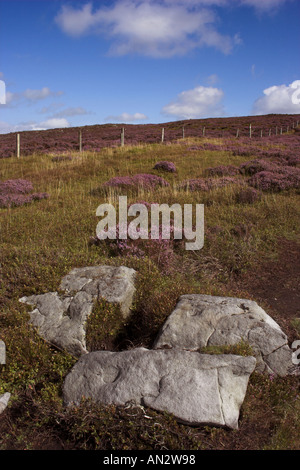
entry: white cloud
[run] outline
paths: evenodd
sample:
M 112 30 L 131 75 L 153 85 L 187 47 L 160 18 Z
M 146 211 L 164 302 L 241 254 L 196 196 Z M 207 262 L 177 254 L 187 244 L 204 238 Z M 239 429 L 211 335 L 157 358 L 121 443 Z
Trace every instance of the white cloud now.
M 7 91 L 6 96 L 6 104 L 11 104 L 26 101 L 31 103 L 48 98 L 49 97 L 60 96 L 64 93 L 61 91 L 56 92 L 49 90 L 51 89 L 47 87 L 43 87 L 42 89 L 27 89 L 20 93 L 14 93 Z
M 70 127 L 70 123 L 65 119 L 58 119 L 52 118 L 41 122 L 30 121 L 26 122 L 22 122 L 15 125 L 12 125 L 6 122 L 0 121 L 0 134 L 4 134 L 12 132 L 33 131 L 50 129 Z
M 272 86 L 268 88 L 263 91 L 264 95 L 256 100 L 253 107 L 253 114 L 259 115 L 276 113 L 281 114 L 300 114 L 300 80 L 297 80 L 288 85 L 284 85 Z
M 125 112 L 121 114 L 116 116 L 110 115 L 112 116 L 107 116 L 105 119 L 106 122 L 113 122 L 130 123 L 140 121 L 147 120 L 148 118 L 145 114 L 139 113 L 130 114 Z
M 103 35 L 113 41 L 109 52 L 114 55 L 139 54 L 154 57 L 169 57 L 186 54 L 190 51 L 200 47 L 213 47 L 226 54 L 230 53 L 234 46 L 243 43 L 238 33 L 232 36 L 221 34 L 217 29 L 220 19 L 215 12 L 217 8 L 248 7 L 253 8 L 260 13 L 271 13 L 279 7 L 292 0 L 116 0 L 107 5 L 94 8 L 92 2 L 76 7 L 69 5 L 64 5 L 56 16 L 55 20 L 60 29 L 70 36 L 79 37 L 85 34 L 94 34 Z
M 212 86 L 213 85 L 215 85 L 219 80 L 219 78 L 217 74 L 213 74 L 207 77 L 207 83 Z
M 220 89 L 212 87 L 207 87 L 199 86 L 193 89 L 181 92 L 175 101 L 163 107 L 162 113 L 166 115 L 172 115 L 182 119 L 189 119 L 207 117 L 215 117 L 224 115 L 224 109 L 221 102 L 224 95 L 223 91 Z
M 161 2 L 154 0 L 119 0 L 109 7 L 101 7 L 93 12 L 92 4 L 89 3 L 77 9 L 70 6 L 64 6 L 56 17 L 56 23 L 65 33 L 75 37 L 90 33 L 103 34 L 113 39 L 110 53 L 117 55 L 122 55 L 134 53 L 155 57 L 168 57 L 184 54 L 193 49 L 204 46 L 213 47 L 226 54 L 230 53 L 237 40 L 238 36 L 232 38 L 219 33 L 215 26 L 217 19 L 215 13 L 210 9 L 206 8 L 206 5 L 226 3 L 218 1 L 211 2 L 181 1 L 170 2 L 166 0 Z
M 46 128 L 44 129 L 49 129 L 60 128 L 69 127 L 70 125 L 67 119 L 63 118 L 54 118 L 54 117 L 42 122 L 39 124 L 40 126 Z
M 78 115 L 82 115 L 91 114 L 90 112 L 81 107 L 69 107 L 59 112 L 55 113 L 53 117 L 57 118 L 64 117 L 69 117 Z

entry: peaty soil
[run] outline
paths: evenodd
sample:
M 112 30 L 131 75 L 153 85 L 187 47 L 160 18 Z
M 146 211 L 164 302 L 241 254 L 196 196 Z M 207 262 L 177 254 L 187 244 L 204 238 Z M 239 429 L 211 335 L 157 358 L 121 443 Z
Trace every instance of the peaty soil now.
M 291 325 L 291 321 L 296 318 L 300 318 L 300 244 L 292 240 L 280 239 L 278 242 L 277 253 L 278 255 L 276 260 L 263 261 L 258 265 L 232 280 L 231 290 L 234 291 L 238 290 L 254 300 L 271 316 L 277 321 L 283 330 L 289 337 L 292 342 L 296 337 L 296 333 L 294 329 Z

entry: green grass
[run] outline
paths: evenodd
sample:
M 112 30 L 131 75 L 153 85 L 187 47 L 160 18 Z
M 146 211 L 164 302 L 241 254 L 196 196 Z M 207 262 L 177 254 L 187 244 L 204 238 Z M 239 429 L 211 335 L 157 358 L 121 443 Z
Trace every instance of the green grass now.
M 247 448 L 252 441 L 253 448 L 294 448 L 299 445 L 299 403 L 295 389 L 297 378 L 271 380 L 265 377 L 253 376 L 241 414 L 241 429 L 236 432 L 214 428 L 190 428 L 179 424 L 169 415 L 139 408 L 103 407 L 84 402 L 77 410 L 65 410 L 62 401 L 62 384 L 65 376 L 75 362 L 75 358 L 47 344 L 28 323 L 30 309 L 17 300 L 23 296 L 57 290 L 62 277 L 75 267 L 100 264 L 125 265 L 138 270 L 137 288 L 131 317 L 125 322 L 120 320 L 118 309 L 101 300 L 96 305 L 87 323 L 87 341 L 92 349 L 123 349 L 141 346 L 150 347 L 159 329 L 173 309 L 179 296 L 186 293 L 230 295 L 229 280 L 268 258 L 276 259 L 278 238 L 298 239 L 299 235 L 299 195 L 294 191 L 275 194 L 264 194 L 260 201 L 245 205 L 235 203 L 238 187 L 232 186 L 205 193 L 194 193 L 178 189 L 178 183 L 189 178 L 201 177 L 207 167 L 230 164 L 237 165 L 250 159 L 222 151 L 187 151 L 188 146 L 198 141 L 189 139 L 186 146 L 181 142 L 170 145 L 154 144 L 103 150 L 98 153 L 73 154 L 73 161 L 51 162 L 51 155 L 32 155 L 18 160 L 14 158 L 0 160 L 0 180 L 23 178 L 31 180 L 35 191 L 49 192 L 50 198 L 18 208 L 0 209 L 1 237 L 0 266 L 0 338 L 5 341 L 7 349 L 7 364 L 0 367 L 0 393 L 11 392 L 10 418 L 0 417 L 0 449 L 46 447 L 49 440 L 64 442 L 65 448 L 88 449 L 181 449 L 224 448 Z M 170 187 L 151 192 L 142 191 L 127 198 L 129 203 L 139 200 L 163 203 L 203 203 L 205 207 L 205 247 L 198 252 L 177 251 L 168 274 L 164 273 L 155 259 L 114 256 L 105 244 L 97 246 L 90 243 L 90 238 L 95 236 L 97 206 L 106 201 L 102 195 L 93 195 L 92 191 L 113 176 L 136 173 L 160 174 L 170 182 Z M 159 160 L 171 160 L 179 171 L 175 174 L 156 173 L 152 166 Z M 233 350 L 247 355 L 247 346 L 240 346 Z M 117 202 L 117 194 L 112 191 L 107 200 Z M 267 423 L 262 423 L 265 408 L 268 416 Z M 221 139 L 214 139 L 214 143 L 222 143 Z

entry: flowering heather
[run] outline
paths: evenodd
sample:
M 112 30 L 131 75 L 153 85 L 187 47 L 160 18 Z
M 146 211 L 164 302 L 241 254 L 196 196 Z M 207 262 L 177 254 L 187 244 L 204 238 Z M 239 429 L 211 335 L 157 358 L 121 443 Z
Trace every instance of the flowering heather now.
M 273 163 L 272 161 L 268 161 L 261 159 L 258 159 L 250 161 L 244 163 L 240 165 L 240 171 L 242 174 L 246 174 L 251 176 L 259 172 L 263 171 L 274 172 L 278 172 L 279 168 L 277 164 Z
M 203 178 L 191 179 L 184 182 L 179 186 L 182 189 L 188 189 L 192 191 L 208 191 L 212 189 L 226 186 L 230 184 L 236 184 L 240 181 L 233 177 L 225 176 L 221 178 Z
M 176 167 L 174 163 L 169 161 L 160 161 L 155 164 L 154 169 L 161 170 L 169 172 L 176 172 Z
M 160 186 L 161 187 L 165 187 L 170 186 L 168 182 L 162 178 L 158 176 L 150 174 L 138 174 L 131 176 L 125 176 L 121 177 L 119 176 L 111 178 L 110 180 L 103 184 L 103 187 L 107 187 L 129 189 L 136 189 L 139 187 L 150 190 L 155 189 Z
M 1 182 L 0 183 L 0 193 L 1 195 L 10 194 L 25 194 L 30 193 L 33 189 L 32 183 L 30 181 L 22 179 L 15 179 L 13 180 L 8 180 Z
M 283 167 L 280 172 L 262 171 L 257 173 L 251 177 L 248 181 L 249 185 L 264 191 L 272 191 L 276 192 L 288 189 L 300 187 L 300 169 L 291 167 Z
M 226 165 L 228 166 L 223 165 L 219 165 L 221 166 L 208 168 L 205 171 L 205 173 L 209 176 L 234 176 L 238 174 L 239 174 L 239 168 L 232 165 Z
M 120 228 L 118 223 L 116 227 L 116 238 L 101 240 L 96 237 L 91 239 L 90 243 L 98 245 L 104 242 L 113 256 L 132 256 L 138 258 L 148 257 L 158 266 L 162 273 L 166 274 L 170 273 L 176 257 L 175 250 L 183 243 L 181 239 L 174 239 L 173 235 L 175 230 L 171 221 L 170 232 L 170 239 L 164 239 L 162 236 L 162 225 L 158 227 L 159 239 L 151 239 L 149 231 L 144 234 L 145 238 L 141 238 L 134 240 L 130 238 L 124 239 L 119 239 L 119 234 Z M 127 225 L 127 231 L 129 226 L 129 221 Z M 142 232 L 142 231 L 137 228 L 137 231 Z
M 27 180 L 17 179 L 15 180 L 7 180 L 3 182 L 0 182 L 0 208 L 15 207 L 30 203 L 35 200 L 39 200 L 44 199 L 49 197 L 47 193 L 33 193 L 29 194 L 33 189 L 32 183 Z

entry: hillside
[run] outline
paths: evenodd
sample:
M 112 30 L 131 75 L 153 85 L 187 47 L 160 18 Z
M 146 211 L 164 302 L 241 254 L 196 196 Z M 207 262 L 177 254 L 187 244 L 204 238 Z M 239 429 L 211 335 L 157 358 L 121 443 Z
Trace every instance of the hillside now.
M 210 423 L 183 424 L 170 410 L 151 407 L 142 402 L 122 405 L 97 403 L 88 397 L 74 407 L 65 407 L 64 386 L 66 378 L 78 361 L 78 343 L 83 352 L 134 353 L 139 348 L 153 349 L 157 336 L 184 295 L 235 298 L 256 302 L 286 336 L 286 349 L 292 350 L 292 343 L 300 339 L 299 281 L 300 277 L 300 204 L 300 128 L 297 124 L 298 115 L 271 115 L 267 116 L 183 121 L 153 125 L 110 125 L 82 127 L 83 151 L 78 151 L 78 128 L 28 132 L 21 132 L 21 159 L 15 156 L 16 134 L 0 135 L 0 214 L 1 221 L 0 260 L 0 340 L 6 345 L 6 361 L 0 361 L 0 396 L 10 393 L 8 405 L 0 415 L 0 450 L 7 450 L 204 450 L 295 450 L 300 448 L 300 421 L 299 376 L 297 367 L 290 373 L 277 374 L 271 367 L 251 373 L 238 418 L 238 428 Z M 181 240 L 121 239 L 103 241 L 96 237 L 97 207 L 108 202 L 118 208 L 119 195 L 127 195 L 129 205 L 140 201 L 148 208 L 154 203 L 204 205 L 204 247 L 199 250 L 186 250 Z M 68 324 L 73 332 L 78 326 L 75 309 L 68 311 L 70 296 L 66 287 L 72 277 L 62 282 L 74 268 L 88 270 L 93 266 L 125 267 L 136 272 L 135 288 L 129 316 L 122 315 L 122 305 L 98 295 L 89 314 L 76 337 L 76 351 L 63 343 L 58 320 L 56 333 L 50 339 L 45 336 L 46 321 L 36 310 L 33 318 L 33 296 L 50 295 L 51 301 L 44 311 L 51 316 L 55 302 L 61 302 L 60 321 Z M 196 355 L 238 357 L 245 362 L 258 354 L 250 340 L 233 341 L 229 327 L 228 342 L 204 345 L 189 353 Z M 112 366 L 108 371 L 105 383 L 118 381 Z M 125 126 L 125 147 L 120 147 L 120 131 Z M 80 291 L 78 304 L 92 292 L 92 290 Z M 266 336 L 256 333 L 257 342 L 265 347 Z M 172 355 L 172 348 L 166 344 L 159 354 Z M 165 128 L 165 142 L 161 143 L 161 127 Z M 30 296 L 32 305 L 19 301 Z M 159 389 L 165 385 L 164 378 L 159 379 Z M 268 350 L 260 357 L 264 359 L 271 354 Z M 249 137 L 249 122 L 254 133 Z
M 160 143 L 162 136 L 162 128 L 164 128 L 164 142 L 170 142 L 183 137 L 183 126 L 185 138 L 204 136 L 208 138 L 221 137 L 236 137 L 237 133 L 241 137 L 249 137 L 249 127 L 251 123 L 251 132 L 253 137 L 261 137 L 261 131 L 263 137 L 268 137 L 270 132 L 274 135 L 286 132 L 293 129 L 300 120 L 300 115 L 269 115 L 265 116 L 252 116 L 228 118 L 196 119 L 155 124 L 134 125 L 126 124 L 108 124 L 88 126 L 76 128 L 53 129 L 41 131 L 26 131 L 20 132 L 21 144 L 21 153 L 25 156 L 33 152 L 61 152 L 78 150 L 79 146 L 78 132 L 82 131 L 82 149 L 89 151 L 98 151 L 104 147 L 120 146 L 120 136 L 123 127 L 125 131 L 125 144 L 130 145 L 136 145 L 140 143 Z M 9 157 L 16 154 L 16 133 L 0 135 L 0 158 Z

